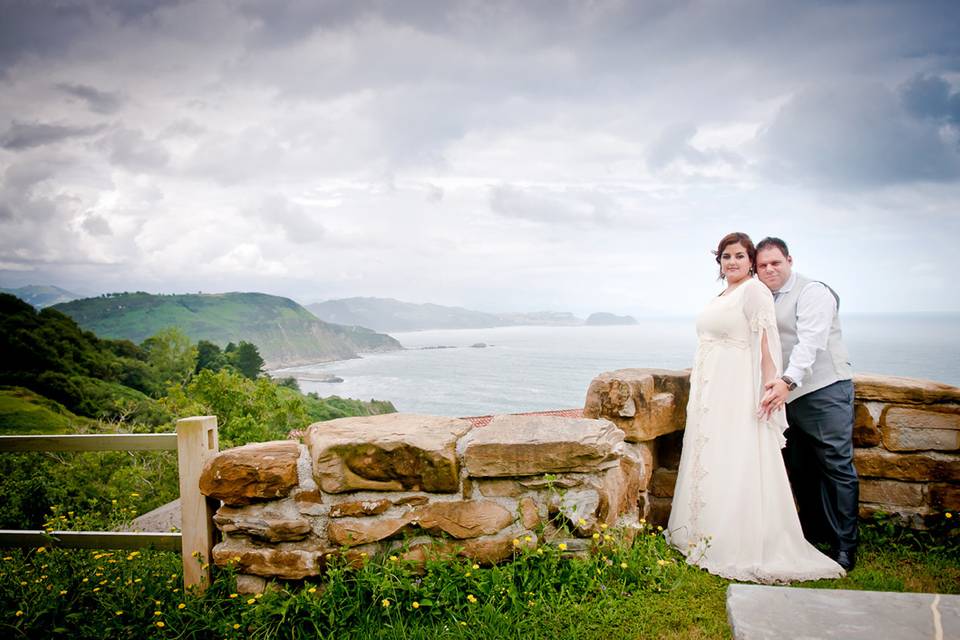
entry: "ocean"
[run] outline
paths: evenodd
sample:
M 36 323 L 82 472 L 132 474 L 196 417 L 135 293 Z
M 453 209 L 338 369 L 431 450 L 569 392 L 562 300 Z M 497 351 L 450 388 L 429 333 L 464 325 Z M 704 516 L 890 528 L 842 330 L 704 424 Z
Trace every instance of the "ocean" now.
M 301 366 L 270 372 L 276 376 L 296 376 L 303 392 L 392 401 L 398 411 L 460 417 L 582 407 L 590 381 L 601 372 L 630 367 L 680 369 L 691 367 L 696 341 L 693 317 L 641 319 L 637 325 L 601 327 L 538 327 L 530 326 L 390 333 L 407 349 L 383 354 L 367 354 L 357 359 Z M 960 386 L 960 314 L 848 314 L 842 317 L 843 332 L 855 371 L 921 378 Z M 344 379 L 339 383 L 318 382 L 309 378 L 331 374 Z

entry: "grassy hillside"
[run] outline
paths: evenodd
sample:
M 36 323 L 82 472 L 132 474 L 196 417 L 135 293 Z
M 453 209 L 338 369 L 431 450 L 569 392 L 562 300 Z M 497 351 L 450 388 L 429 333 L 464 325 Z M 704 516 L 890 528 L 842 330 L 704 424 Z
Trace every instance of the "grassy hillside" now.
M 343 327 L 327 324 L 293 301 L 285 298 L 258 293 L 155 295 L 140 292 L 118 294 L 69 302 L 55 307 L 72 318 L 83 327 L 105 337 L 123 338 L 139 342 L 167 327 L 177 327 L 193 340 L 207 340 L 222 345 L 243 340 L 256 344 L 268 368 L 356 357 L 358 352 L 400 349 L 399 343 L 387 336 L 357 327 Z
M 91 420 L 75 415 L 60 404 L 22 387 L 5 386 L 0 388 L 0 435 L 23 434 L 54 434 L 71 432 L 76 426 L 87 424 Z

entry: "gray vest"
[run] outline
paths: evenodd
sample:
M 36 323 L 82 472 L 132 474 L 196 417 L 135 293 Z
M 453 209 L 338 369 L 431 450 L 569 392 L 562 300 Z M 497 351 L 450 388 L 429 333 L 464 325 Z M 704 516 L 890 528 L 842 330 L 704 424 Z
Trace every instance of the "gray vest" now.
M 843 343 L 838 313 L 834 313 L 826 349 L 818 352 L 812 367 L 806 370 L 801 386 L 790 393 L 787 402 L 827 386 L 835 382 L 853 378 L 847 350 Z M 796 284 L 790 291 L 778 296 L 775 303 L 777 321 L 783 354 L 783 367 L 787 368 L 791 352 L 798 342 L 797 329 L 797 306 L 800 295 L 806 285 L 815 281 L 796 273 Z M 826 284 L 822 282 L 835 298 L 839 310 L 839 296 Z

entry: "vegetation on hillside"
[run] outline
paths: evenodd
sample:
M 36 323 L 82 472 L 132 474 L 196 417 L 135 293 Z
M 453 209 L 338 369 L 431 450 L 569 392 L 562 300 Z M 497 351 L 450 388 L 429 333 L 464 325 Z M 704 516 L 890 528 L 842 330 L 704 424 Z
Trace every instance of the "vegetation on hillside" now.
M 327 324 L 290 299 L 258 293 L 192 294 L 160 295 L 141 292 L 129 293 L 125 292 L 78 300 L 56 305 L 56 309 L 70 316 L 81 326 L 105 337 L 141 342 L 168 327 L 176 326 L 192 341 L 202 340 L 221 345 L 243 341 L 256 344 L 268 366 L 276 367 L 305 362 L 354 358 L 358 352 L 400 349 L 401 345 L 391 337 L 358 327 L 349 327 Z
M 274 381 L 262 375 L 263 360 L 256 345 L 245 341 L 222 348 L 209 340 L 195 344 L 178 328 L 166 327 L 137 344 L 128 340 L 108 340 L 80 328 L 74 320 L 53 308 L 38 310 L 13 296 L 0 293 L 0 434 L 165 432 L 174 430 L 176 418 L 191 415 L 217 415 L 221 447 L 237 446 L 248 442 L 287 438 L 291 432 L 318 420 L 395 411 L 391 403 L 302 395 L 293 380 Z M 175 452 L 0 453 L 0 490 L 6 498 L 0 508 L 0 528 L 40 529 L 53 505 L 84 516 L 89 527 L 110 527 L 116 518 L 115 502 L 136 495 L 136 504 L 126 516 L 132 517 L 178 497 Z

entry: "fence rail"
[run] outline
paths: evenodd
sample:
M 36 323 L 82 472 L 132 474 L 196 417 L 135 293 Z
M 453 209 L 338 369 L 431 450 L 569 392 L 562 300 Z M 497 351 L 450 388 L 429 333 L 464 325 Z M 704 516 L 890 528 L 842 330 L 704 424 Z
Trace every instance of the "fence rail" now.
M 210 567 L 215 531 L 212 518 L 218 504 L 199 493 L 199 479 L 204 463 L 218 451 L 218 434 L 216 416 L 202 416 L 178 419 L 176 433 L 155 434 L 28 435 L 16 436 L 0 436 L 0 453 L 35 451 L 93 451 L 116 450 L 124 451 L 173 450 L 178 451 L 178 469 L 181 506 L 181 532 L 125 532 L 0 530 L 0 547 L 24 547 L 59 546 L 71 548 L 118 549 L 136 549 L 149 548 L 180 551 L 183 559 L 185 587 L 205 588 L 210 582 Z

